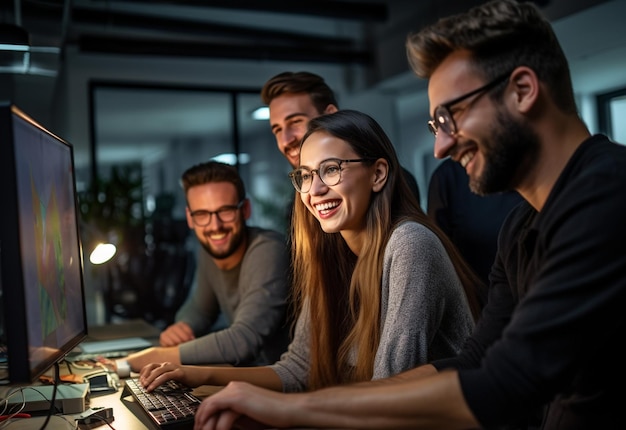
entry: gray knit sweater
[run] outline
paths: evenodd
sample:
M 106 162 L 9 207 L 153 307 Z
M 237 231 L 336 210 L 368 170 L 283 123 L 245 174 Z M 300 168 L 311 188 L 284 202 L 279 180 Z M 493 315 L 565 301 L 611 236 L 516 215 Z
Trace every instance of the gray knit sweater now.
M 462 286 L 451 261 L 440 241 L 432 231 L 417 222 L 405 222 L 398 226 L 392 234 L 385 250 L 383 273 L 381 285 L 381 338 L 374 364 L 373 379 L 385 378 L 436 359 L 453 356 L 458 353 L 466 337 L 471 334 L 474 324 Z M 283 384 L 283 392 L 306 391 L 308 379 L 310 347 L 310 318 L 305 305 L 297 323 L 294 339 L 279 361 L 270 367 L 277 373 Z
M 203 249 L 199 249 L 195 284 L 186 301 L 177 313 L 177 321 L 184 321 L 190 325 L 198 337 L 179 346 L 182 364 L 219 364 L 246 365 L 274 363 L 286 349 L 289 341 L 289 328 L 285 321 L 288 292 L 288 274 L 289 260 L 284 236 L 274 231 L 248 226 L 249 243 L 241 263 L 229 270 L 222 270 L 217 267 L 209 254 Z M 221 312 L 225 317 L 229 327 L 219 331 L 206 333 Z

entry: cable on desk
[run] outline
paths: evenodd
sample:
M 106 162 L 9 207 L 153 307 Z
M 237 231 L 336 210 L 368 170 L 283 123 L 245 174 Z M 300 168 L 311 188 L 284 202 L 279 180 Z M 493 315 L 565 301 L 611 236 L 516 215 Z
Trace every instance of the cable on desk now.
M 55 361 L 54 368 L 54 386 L 52 394 L 52 398 L 50 402 L 50 408 L 46 416 L 45 420 L 40 429 L 40 430 L 44 430 L 48 424 L 50 417 L 54 414 L 56 397 L 57 393 L 58 384 L 60 380 L 60 372 L 59 363 Z
M 14 391 L 10 391 L 7 395 L 7 397 L 0 400 L 3 404 L 2 410 L 0 413 L 3 416 L 8 417 L 0 423 L 0 429 L 6 428 L 11 422 L 11 418 L 17 417 L 21 415 L 26 403 L 25 402 L 25 397 L 23 392 L 24 386 Z M 22 402 L 20 406 L 15 410 L 9 410 L 9 399 L 14 395 L 19 393 L 22 395 Z

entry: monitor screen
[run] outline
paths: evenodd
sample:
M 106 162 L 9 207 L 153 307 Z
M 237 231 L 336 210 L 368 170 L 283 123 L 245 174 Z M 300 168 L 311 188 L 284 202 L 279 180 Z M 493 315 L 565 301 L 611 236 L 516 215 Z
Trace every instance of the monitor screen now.
M 82 265 L 82 253 L 80 244 L 74 170 L 73 149 L 71 145 L 48 131 L 11 104 L 0 104 L 0 199 L 2 206 L 0 213 L 0 310 L 0 342 L 2 361 L 2 373 L 0 379 L 4 383 L 30 383 L 59 361 L 87 336 Z

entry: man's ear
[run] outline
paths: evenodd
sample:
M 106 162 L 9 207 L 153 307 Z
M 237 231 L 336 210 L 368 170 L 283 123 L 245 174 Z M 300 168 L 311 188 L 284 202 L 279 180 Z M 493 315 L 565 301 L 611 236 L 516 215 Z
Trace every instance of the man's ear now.
M 188 226 L 190 229 L 194 229 L 194 225 L 193 220 L 191 216 L 190 210 L 188 206 L 185 206 L 186 218 Z
M 322 113 L 324 114 L 328 114 L 337 112 L 338 110 L 337 106 L 333 104 L 329 104 L 324 110 Z
M 540 82 L 534 70 L 525 66 L 520 66 L 513 71 L 510 78 L 510 84 L 513 89 L 513 101 L 515 104 L 515 109 L 525 115 L 535 107 L 540 95 Z
M 374 179 L 372 189 L 374 192 L 378 192 L 382 189 L 386 182 L 388 178 L 389 168 L 388 161 L 383 158 L 379 158 L 374 164 L 375 169 L 374 172 Z
M 241 209 L 244 219 L 247 220 L 250 218 L 251 214 L 251 204 L 249 199 L 247 198 L 245 198 Z

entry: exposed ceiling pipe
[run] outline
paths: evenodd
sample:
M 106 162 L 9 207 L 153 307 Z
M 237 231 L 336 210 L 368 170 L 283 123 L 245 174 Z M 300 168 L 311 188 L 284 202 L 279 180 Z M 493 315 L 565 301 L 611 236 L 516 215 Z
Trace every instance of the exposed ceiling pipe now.
M 61 37 L 61 46 L 65 45 L 67 33 L 68 33 L 69 23 L 71 15 L 72 4 L 72 0 L 65 0 L 64 2 L 62 18 Z
M 15 25 L 19 27 L 21 27 L 21 4 L 20 0 L 15 0 L 14 2 L 15 16 Z

